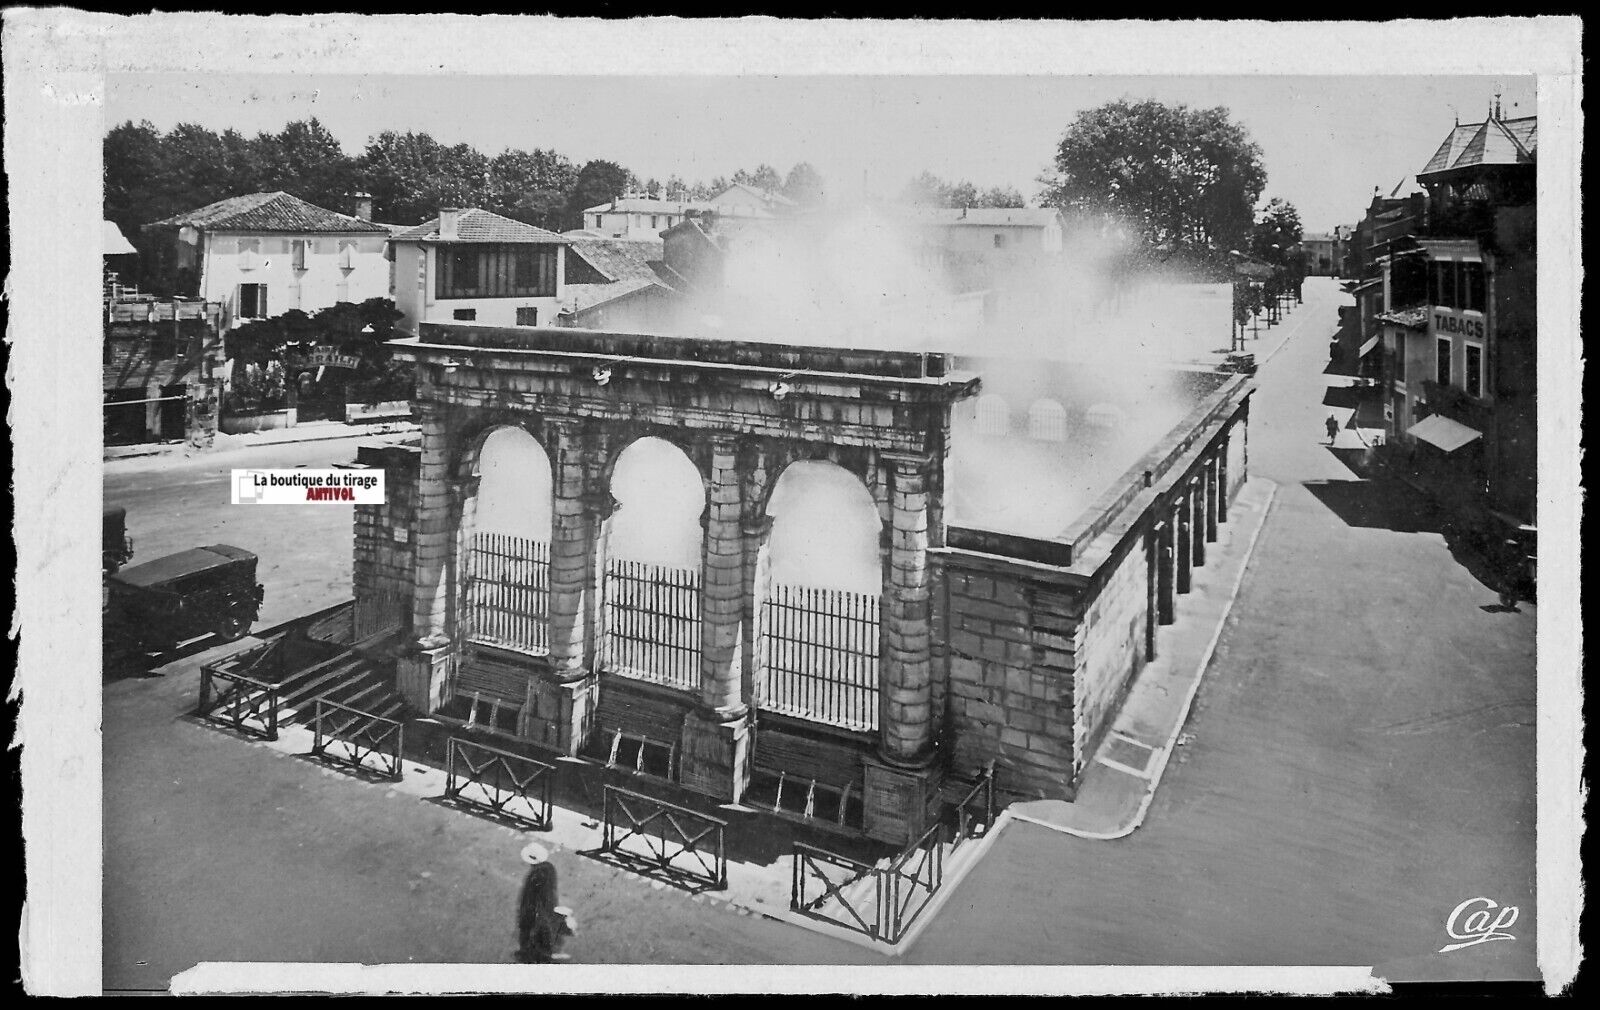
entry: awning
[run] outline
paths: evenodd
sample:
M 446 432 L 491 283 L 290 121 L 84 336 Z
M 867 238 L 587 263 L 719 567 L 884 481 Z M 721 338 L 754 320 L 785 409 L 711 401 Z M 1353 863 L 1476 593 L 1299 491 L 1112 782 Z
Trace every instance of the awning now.
M 1480 432 L 1441 415 L 1432 415 L 1409 427 L 1409 434 L 1433 445 L 1447 453 L 1458 449 L 1481 436 Z
M 1474 239 L 1418 239 L 1417 244 L 1430 260 L 1439 261 L 1470 262 L 1482 262 L 1482 254 L 1478 241 Z
M 1364 357 L 1376 348 L 1379 342 L 1379 336 L 1374 336 L 1368 338 L 1361 346 L 1358 357 Z

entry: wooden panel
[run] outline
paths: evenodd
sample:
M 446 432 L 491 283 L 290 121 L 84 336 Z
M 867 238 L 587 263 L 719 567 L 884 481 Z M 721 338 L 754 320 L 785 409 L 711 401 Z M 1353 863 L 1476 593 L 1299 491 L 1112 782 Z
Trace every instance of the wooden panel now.
M 754 763 L 757 768 L 774 774 L 785 773 L 791 778 L 813 779 L 841 790 L 846 783 L 854 783 L 859 791 L 863 776 L 861 750 L 770 730 L 762 729 L 756 733 Z
M 642 692 L 630 691 L 626 683 L 607 677 L 602 679 L 595 721 L 602 733 L 619 729 L 628 734 L 647 737 L 652 740 L 675 744 L 680 740 L 685 709 L 666 700 Z
M 475 691 L 520 706 L 526 702 L 529 682 L 535 675 L 535 669 L 524 660 L 519 662 L 517 657 L 500 654 L 489 650 L 473 649 L 464 658 L 458 671 L 456 693 L 460 696 L 469 696 Z

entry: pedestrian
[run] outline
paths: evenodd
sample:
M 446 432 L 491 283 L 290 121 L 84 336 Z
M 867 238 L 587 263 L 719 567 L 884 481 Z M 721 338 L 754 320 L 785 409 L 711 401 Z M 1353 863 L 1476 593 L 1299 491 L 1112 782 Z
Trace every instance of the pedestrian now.
M 1336 440 L 1339 425 L 1334 415 L 1329 415 L 1325 423 L 1329 444 L 1332 445 Z
M 530 866 L 519 899 L 517 925 L 519 938 L 518 959 L 525 963 L 549 963 L 560 958 L 558 951 L 565 938 L 574 933 L 571 910 L 558 905 L 556 871 L 545 848 L 533 842 L 521 851 L 521 859 Z

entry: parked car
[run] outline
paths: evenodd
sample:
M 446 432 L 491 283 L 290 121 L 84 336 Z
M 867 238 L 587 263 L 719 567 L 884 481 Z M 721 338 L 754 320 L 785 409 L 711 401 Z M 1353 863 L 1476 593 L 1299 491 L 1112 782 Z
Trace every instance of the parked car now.
M 133 553 L 132 541 L 126 534 L 126 509 L 118 506 L 103 506 L 103 569 L 106 574 L 113 574 L 130 559 Z
M 105 632 L 108 650 L 167 651 L 182 641 L 209 633 L 229 643 L 243 637 L 257 618 L 265 590 L 256 582 L 257 556 L 248 550 L 226 545 L 213 545 L 184 551 L 124 569 L 108 577 L 109 596 Z
M 1227 355 L 1220 370 L 1224 372 L 1251 375 L 1255 374 L 1257 369 L 1254 353 L 1246 352 L 1232 352 Z

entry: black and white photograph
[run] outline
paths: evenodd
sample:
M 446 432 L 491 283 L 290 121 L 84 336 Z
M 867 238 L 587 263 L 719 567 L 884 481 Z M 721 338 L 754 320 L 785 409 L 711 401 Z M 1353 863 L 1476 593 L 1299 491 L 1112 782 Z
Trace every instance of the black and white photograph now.
M 21 985 L 31 994 L 477 993 L 1382 993 L 1409 982 L 1558 995 L 1579 972 L 1582 721 L 1579 568 L 1581 22 L 1572 17 L 1366 22 L 1078 22 L 148 14 L 13 9 L 5 13 L 11 408 L 17 569 L 15 735 L 22 785 Z

